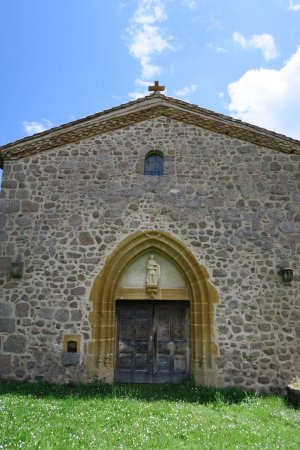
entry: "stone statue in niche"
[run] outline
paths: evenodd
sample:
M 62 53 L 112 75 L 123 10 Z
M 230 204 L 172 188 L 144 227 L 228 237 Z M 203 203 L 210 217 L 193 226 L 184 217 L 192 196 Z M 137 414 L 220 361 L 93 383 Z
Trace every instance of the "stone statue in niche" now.
M 160 277 L 160 266 L 155 260 L 153 255 L 151 255 L 148 261 L 147 266 L 147 276 L 146 283 L 147 287 L 158 287 L 158 285 Z

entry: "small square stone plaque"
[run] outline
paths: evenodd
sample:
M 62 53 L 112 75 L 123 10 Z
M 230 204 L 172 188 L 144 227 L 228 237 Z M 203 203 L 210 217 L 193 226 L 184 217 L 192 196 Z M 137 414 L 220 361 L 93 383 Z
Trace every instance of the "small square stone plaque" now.
M 80 361 L 80 353 L 78 352 L 63 352 L 62 355 L 62 364 L 65 366 L 74 365 L 78 365 Z

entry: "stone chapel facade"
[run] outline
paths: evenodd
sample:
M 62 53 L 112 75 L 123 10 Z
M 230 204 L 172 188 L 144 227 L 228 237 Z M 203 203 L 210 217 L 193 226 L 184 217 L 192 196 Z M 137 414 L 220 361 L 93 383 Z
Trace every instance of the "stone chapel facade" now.
M 163 95 L 156 93 L 144 98 L 18 141 L 0 148 L 1 161 L 4 167 L 0 206 L 0 377 L 58 382 L 122 381 L 159 383 L 164 381 L 179 382 L 188 376 L 193 376 L 197 384 L 224 386 L 235 385 L 251 389 L 281 390 L 300 370 L 300 142 Z

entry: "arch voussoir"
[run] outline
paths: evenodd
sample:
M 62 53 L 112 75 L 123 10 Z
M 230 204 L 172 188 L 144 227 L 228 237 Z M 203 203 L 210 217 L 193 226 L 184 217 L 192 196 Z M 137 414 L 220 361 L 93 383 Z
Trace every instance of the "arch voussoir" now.
M 191 344 L 191 371 L 197 384 L 207 384 L 214 385 L 216 381 L 216 367 L 215 360 L 217 349 L 214 339 L 214 305 L 218 300 L 217 291 L 209 281 L 207 269 L 198 262 L 196 258 L 189 248 L 179 240 L 166 231 L 137 231 L 123 240 L 106 260 L 103 268 L 97 277 L 92 288 L 90 298 L 93 308 L 90 318 L 92 329 L 92 341 L 90 345 L 88 365 L 90 374 L 99 379 L 104 379 L 108 382 L 113 382 L 116 327 L 115 320 L 116 291 L 120 278 L 128 266 L 136 259 L 150 251 L 155 251 L 160 254 L 168 257 L 183 275 L 188 286 L 191 311 L 190 316 Z

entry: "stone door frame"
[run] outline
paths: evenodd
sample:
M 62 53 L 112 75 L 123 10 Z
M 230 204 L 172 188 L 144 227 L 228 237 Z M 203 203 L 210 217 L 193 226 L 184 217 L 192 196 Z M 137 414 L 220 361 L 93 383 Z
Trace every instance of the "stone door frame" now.
M 91 292 L 90 297 L 93 307 L 90 316 L 90 321 L 92 328 L 92 339 L 89 345 L 87 361 L 88 377 L 105 381 L 111 383 L 114 377 L 115 344 L 116 338 L 116 300 L 121 298 L 118 290 L 118 283 L 122 275 L 133 261 L 145 253 L 156 252 L 168 258 L 177 268 L 186 280 L 187 289 L 182 300 L 190 300 L 191 373 L 197 385 L 216 385 L 216 362 L 217 348 L 214 338 L 214 305 L 218 300 L 217 291 L 209 281 L 207 269 L 198 262 L 191 250 L 182 242 L 165 231 L 137 231 L 123 240 L 106 260 L 103 268 L 95 280 Z M 158 293 L 158 299 L 167 300 L 172 298 L 164 298 L 163 293 Z M 144 299 L 150 299 L 145 290 Z M 137 293 L 141 299 L 140 289 Z

